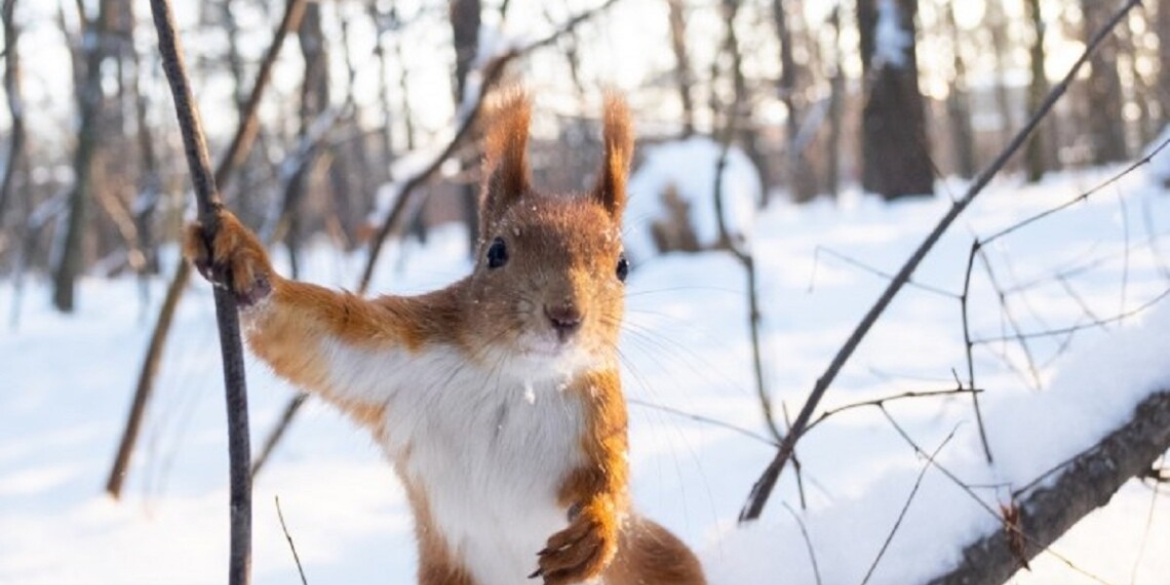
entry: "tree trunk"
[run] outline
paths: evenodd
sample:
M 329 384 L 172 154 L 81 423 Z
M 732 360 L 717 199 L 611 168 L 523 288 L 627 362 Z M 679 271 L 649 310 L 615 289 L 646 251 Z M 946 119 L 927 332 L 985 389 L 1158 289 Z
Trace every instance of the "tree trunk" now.
M 93 165 L 99 146 L 99 118 L 102 110 L 103 98 L 101 66 L 105 56 L 109 0 L 103 0 L 99 5 L 99 13 L 96 19 L 89 21 L 82 12 L 80 19 L 83 24 L 79 48 L 84 59 L 84 71 L 82 85 L 76 88 L 80 125 L 74 157 L 75 181 L 69 197 L 64 237 L 54 251 L 53 282 L 53 305 L 62 312 L 72 312 L 75 306 L 75 281 L 83 266 L 83 243 L 89 200 L 93 198 Z
M 5 49 L 4 89 L 11 118 L 11 132 L 8 155 L 0 188 L 0 229 L 4 228 L 4 216 L 15 187 L 16 173 L 24 166 L 25 132 L 21 61 L 19 49 L 19 38 L 20 30 L 14 19 L 14 13 L 16 0 L 4 0 L 0 12 L 3 22 Z
M 841 55 L 840 38 L 841 25 L 840 20 L 840 6 L 832 10 L 829 20 L 832 27 L 833 49 L 833 71 L 830 83 L 830 98 L 828 115 L 829 135 L 825 148 L 826 156 L 826 191 L 835 198 L 839 194 L 841 150 L 840 143 L 845 96 L 845 82 Z
M 1122 86 L 1118 69 L 1118 43 L 1116 37 L 1106 39 L 1090 58 L 1091 74 L 1087 81 L 1088 115 L 1089 137 L 1092 163 L 1098 165 L 1125 160 L 1127 156 L 1124 119 L 1122 114 L 1123 100 Z M 1097 0 L 1082 0 L 1084 40 L 1088 40 L 1112 14 L 1113 4 Z
M 694 81 L 694 75 L 687 47 L 686 36 L 686 18 L 684 13 L 685 7 L 682 0 L 668 0 L 668 14 L 672 49 L 676 60 L 675 75 L 675 83 L 679 96 L 682 109 L 682 137 L 686 138 L 694 134 L 694 104 L 690 91 Z
M 1046 26 L 1041 9 L 1040 0 L 1026 0 L 1025 6 L 1033 34 L 1032 43 L 1029 50 L 1031 79 L 1028 91 L 1028 113 L 1036 111 L 1049 90 L 1049 84 L 1045 70 L 1046 51 L 1044 45 Z M 1051 165 L 1051 161 L 1046 155 L 1046 143 L 1049 136 L 1048 124 L 1041 123 L 1034 131 L 1028 143 L 1026 151 L 1026 173 L 1028 182 L 1038 182 Z
M 310 2 L 306 4 L 304 16 L 298 31 L 298 38 L 304 65 L 304 73 L 299 114 L 298 144 L 305 144 L 313 124 L 329 105 L 329 78 L 328 57 L 322 25 L 320 2 Z M 303 155 L 303 160 L 296 160 L 296 172 L 287 179 L 289 183 L 281 216 L 286 223 L 283 238 L 290 257 L 291 276 L 295 279 L 299 274 L 300 245 L 305 231 L 298 209 L 303 205 L 306 193 L 311 191 L 309 183 L 313 176 L 311 170 L 314 166 L 318 149 L 309 147 L 302 153 L 299 149 L 289 153 L 290 157 L 299 158 Z
M 923 99 L 918 86 L 914 21 L 918 0 L 858 0 L 858 16 L 866 98 L 862 122 L 863 189 L 879 194 L 887 200 L 908 196 L 931 194 L 933 187 L 933 177 L 927 141 Z M 877 36 L 880 20 L 885 26 L 883 30 L 888 31 L 879 44 Z
M 456 57 L 455 68 L 454 99 L 457 111 L 461 109 L 464 101 L 470 99 L 467 95 L 467 78 L 476 59 L 477 55 L 481 17 L 481 9 L 480 0 L 450 0 L 450 20 Z M 475 185 L 469 183 L 462 186 L 463 210 L 469 236 L 469 253 L 473 255 L 478 244 L 478 190 Z M 463 161 L 464 168 L 469 168 L 469 162 Z
M 798 74 L 796 61 L 793 55 L 792 19 L 798 19 L 804 3 L 783 2 L 779 0 L 773 0 L 772 7 L 773 18 L 780 44 L 780 58 L 782 68 L 779 86 L 780 98 L 787 111 L 786 123 L 785 172 L 791 196 L 795 202 L 805 202 L 812 199 L 816 194 L 817 188 L 814 169 L 804 155 L 805 144 L 800 144 L 801 125 L 803 118 L 803 104 L 799 102 Z
M 759 206 L 763 207 L 767 201 L 768 183 L 765 170 L 765 162 L 758 146 L 758 132 L 754 124 L 752 106 L 746 96 L 748 95 L 747 80 L 743 72 L 743 57 L 739 42 L 735 22 L 741 3 L 737 0 L 722 0 L 722 16 L 726 24 L 723 52 L 728 56 L 734 96 L 741 96 L 746 99 L 732 98 L 732 110 L 723 114 L 731 117 L 726 127 L 733 128 L 740 147 L 756 168 L 761 188 Z
M 953 82 L 946 100 L 946 108 L 950 125 L 953 154 L 955 161 L 954 172 L 964 178 L 972 178 L 977 170 L 968 86 L 967 81 L 966 63 L 962 56 L 959 38 L 959 30 L 955 20 L 953 3 L 946 6 L 944 35 L 950 37 L 953 56 Z
M 1158 0 L 1156 11 L 1156 32 L 1158 39 L 1158 60 L 1159 66 L 1157 86 L 1160 119 L 1162 125 L 1170 124 L 1170 0 Z
M 994 57 L 994 96 L 999 119 L 999 144 L 1007 144 L 1015 133 L 1015 114 L 1008 91 L 1007 79 L 1009 43 L 1007 31 L 1007 20 L 1003 10 L 1002 0 L 988 0 L 986 7 L 987 15 L 986 19 L 991 41 L 991 50 Z

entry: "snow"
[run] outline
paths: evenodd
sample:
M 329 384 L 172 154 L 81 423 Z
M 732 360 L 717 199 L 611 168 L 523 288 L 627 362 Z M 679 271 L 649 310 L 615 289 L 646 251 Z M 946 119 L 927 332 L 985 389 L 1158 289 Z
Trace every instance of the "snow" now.
M 857 408 L 825 419 L 798 444 L 807 509 L 802 509 L 793 473 L 786 470 L 760 522 L 739 528 L 734 520 L 753 482 L 775 449 L 739 431 L 667 412 L 663 407 L 696 414 L 766 437 L 751 373 L 742 267 L 724 251 L 641 259 L 628 280 L 628 314 L 621 347 L 630 406 L 632 490 L 637 509 L 667 526 L 699 552 L 713 585 L 817 584 L 797 517 L 807 530 L 823 584 L 861 584 L 922 473 L 922 481 L 869 583 L 918 583 L 956 560 L 961 546 L 998 525 L 994 516 L 911 449 L 877 408 Z M 114 503 L 101 492 L 123 422 L 155 306 L 143 312 L 135 279 L 81 280 L 78 314 L 65 318 L 50 309 L 47 283 L 28 279 L 19 328 L 0 327 L 0 584 L 219 583 L 227 572 L 227 467 L 222 390 L 210 288 L 194 284 L 180 308 L 123 500 Z M 887 411 L 926 453 L 940 448 L 937 463 L 971 485 L 982 503 L 997 511 L 1008 495 L 1121 424 L 1145 396 L 1170 386 L 1170 301 L 1159 300 L 1170 285 L 1160 238 L 1170 227 L 1170 196 L 1136 172 L 1088 200 L 988 245 L 984 251 L 1010 311 L 1006 312 L 980 260 L 971 279 L 970 319 L 974 348 L 976 383 L 995 464 L 984 462 L 969 394 L 888 402 Z M 775 408 L 794 415 L 831 357 L 887 282 L 840 258 L 849 257 L 889 273 L 896 270 L 964 185 L 948 181 L 938 198 L 889 204 L 855 193 L 801 207 L 779 204 L 749 220 L 759 270 L 766 373 Z M 311 401 L 255 485 L 254 582 L 260 585 L 299 582 L 276 512 L 276 495 L 310 582 L 410 583 L 415 561 L 409 510 L 403 492 L 370 439 L 326 407 Z M 821 410 L 902 392 L 951 389 L 967 370 L 958 300 L 912 286 L 901 293 L 829 390 Z M 1133 481 L 1063 538 L 1011 582 L 1023 585 L 1095 583 L 1061 559 L 1110 583 L 1163 583 L 1170 569 L 1170 521 L 1165 496 Z M 999 179 L 940 242 L 914 277 L 918 284 L 958 294 L 973 237 L 986 236 L 1073 198 L 1119 171 L 1113 168 L 1052 176 L 1036 187 Z M 389 245 L 372 291 L 418 292 L 444 285 L 470 269 L 459 228 L 438 229 L 424 248 L 412 242 Z M 631 200 L 630 219 L 649 217 L 655 185 L 679 177 L 681 190 L 713 184 L 714 174 L 702 175 L 713 145 L 683 143 L 648 154 Z M 249 359 L 249 395 L 255 445 L 275 421 L 292 390 Z M 365 258 L 318 247 L 303 263 L 313 281 L 352 287 Z M 1025 353 L 1013 334 L 1084 326 L 1071 334 L 1031 338 Z M 14 301 L 10 281 L 2 281 L 0 303 L 6 314 Z M 165 277 L 150 282 L 152 303 L 161 301 Z M 755 193 L 747 182 L 736 187 L 750 204 Z M 1091 321 L 1132 314 L 1095 328 Z
M 682 201 L 689 205 L 689 218 L 701 246 L 712 246 L 718 241 L 720 234 L 714 199 L 714 190 L 717 165 L 722 149 L 721 145 L 707 137 L 693 137 L 688 139 L 650 146 L 643 149 L 644 160 L 635 170 L 628 183 L 629 201 L 625 216 L 626 220 L 625 243 L 627 252 L 636 263 L 657 255 L 649 227 L 652 221 L 669 219 L 663 200 L 663 193 L 673 185 Z M 748 157 L 735 146 L 728 150 L 726 163 L 721 180 L 724 200 L 724 221 L 729 234 L 748 236 L 761 189 L 758 173 Z

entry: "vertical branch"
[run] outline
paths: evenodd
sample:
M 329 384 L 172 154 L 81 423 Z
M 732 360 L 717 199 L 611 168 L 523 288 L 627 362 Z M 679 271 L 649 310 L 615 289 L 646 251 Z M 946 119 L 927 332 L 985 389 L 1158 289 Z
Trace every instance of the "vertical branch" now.
M 230 286 L 215 288 L 215 301 L 224 372 L 227 411 L 230 466 L 230 536 L 229 585 L 246 585 L 249 581 L 251 549 L 251 483 L 249 471 L 249 439 L 246 386 L 237 308 Z M 151 0 L 152 15 L 158 33 L 160 54 L 173 97 L 196 198 L 199 216 L 206 240 L 210 241 L 218 228 L 218 212 L 223 205 L 216 187 L 200 119 L 188 81 L 181 49 L 169 0 Z

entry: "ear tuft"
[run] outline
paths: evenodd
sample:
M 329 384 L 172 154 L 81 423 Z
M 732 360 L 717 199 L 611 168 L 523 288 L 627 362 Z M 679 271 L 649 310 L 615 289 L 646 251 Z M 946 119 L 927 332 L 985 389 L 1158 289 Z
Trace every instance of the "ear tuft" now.
M 633 150 L 633 135 L 628 107 L 623 97 L 615 91 L 607 91 L 604 104 L 604 128 L 603 132 L 604 148 L 601 171 L 594 192 L 594 197 L 605 206 L 615 220 L 620 219 L 626 203 L 626 183 Z
M 531 106 L 529 94 L 523 88 L 515 87 L 502 91 L 488 103 L 486 120 L 488 125 L 485 142 L 484 183 L 481 194 L 481 220 L 493 221 L 513 202 L 530 189 L 527 149 Z

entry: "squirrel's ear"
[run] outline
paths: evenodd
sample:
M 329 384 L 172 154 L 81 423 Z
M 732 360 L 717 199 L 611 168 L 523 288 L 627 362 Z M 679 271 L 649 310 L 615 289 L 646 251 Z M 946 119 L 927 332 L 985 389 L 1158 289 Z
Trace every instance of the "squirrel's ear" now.
M 624 99 L 615 92 L 611 91 L 606 93 L 604 109 L 604 148 L 601 171 L 594 192 L 594 197 L 601 202 L 615 219 L 620 219 L 626 203 L 626 184 L 633 148 L 633 137 L 628 107 Z
M 527 156 L 527 146 L 530 116 L 530 98 L 523 89 L 512 89 L 505 92 L 489 106 L 487 119 L 489 127 L 486 135 L 484 171 L 485 181 L 482 189 L 480 211 L 484 226 L 493 221 L 513 202 L 530 190 L 530 174 Z

